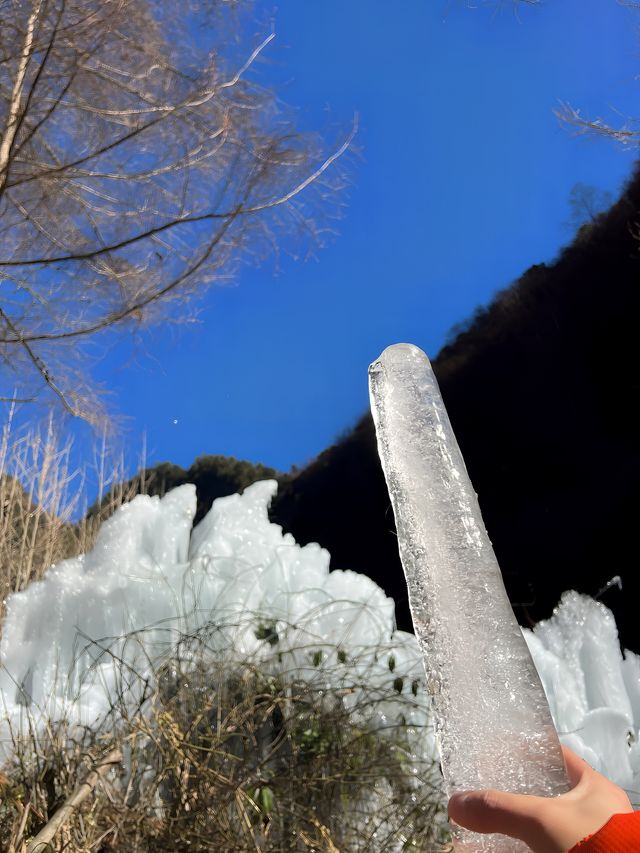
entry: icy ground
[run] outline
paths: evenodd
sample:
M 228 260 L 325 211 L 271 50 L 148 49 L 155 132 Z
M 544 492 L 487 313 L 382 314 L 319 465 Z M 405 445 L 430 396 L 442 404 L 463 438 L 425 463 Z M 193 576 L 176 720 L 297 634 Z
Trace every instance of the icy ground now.
M 195 487 L 182 486 L 162 498 L 139 496 L 104 523 L 92 552 L 54 566 L 42 581 L 9 598 L 0 649 L 0 701 L 0 746 L 9 749 L 9 730 L 19 731 L 29 719 L 37 724 L 65 718 L 95 728 L 112 710 L 114 701 L 136 703 L 141 684 L 186 638 L 206 629 L 210 653 L 231 660 L 256 660 L 292 679 L 304 679 L 336 692 L 371 726 L 396 722 L 400 715 L 415 730 L 415 748 L 425 756 L 434 752 L 420 655 L 413 635 L 394 630 L 394 603 L 366 576 L 347 571 L 329 572 L 329 554 L 318 545 L 297 546 L 293 538 L 268 520 L 267 507 L 278 485 L 263 480 L 237 495 L 217 500 L 206 517 L 194 529 Z M 590 763 L 630 791 L 634 803 L 640 804 L 640 658 L 632 653 L 620 654 L 614 618 L 604 605 L 572 592 L 566 593 L 551 619 L 524 633 L 540 673 L 562 741 L 584 756 Z

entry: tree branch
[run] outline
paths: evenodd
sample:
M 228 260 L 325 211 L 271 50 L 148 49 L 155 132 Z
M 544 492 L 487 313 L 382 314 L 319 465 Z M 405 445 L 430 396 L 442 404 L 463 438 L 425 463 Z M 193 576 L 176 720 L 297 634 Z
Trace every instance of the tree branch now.
M 3 189 L 7 179 L 11 148 L 19 126 L 20 118 L 20 108 L 27 66 L 32 55 L 32 50 L 35 27 L 41 10 L 42 0 L 35 0 L 28 22 L 25 37 L 12 91 L 9 107 L 7 122 L 0 146 L 0 194 Z
M 75 416 L 79 414 L 67 400 L 65 394 L 56 384 L 44 362 L 35 352 L 28 341 L 24 337 L 4 310 L 0 306 L 0 317 L 15 336 L 14 342 L 20 344 L 26 352 L 29 359 L 43 379 L 60 400 L 65 410 Z
M 151 293 L 135 303 L 119 311 L 109 315 L 101 321 L 84 328 L 53 334 L 42 334 L 0 339 L 0 343 L 19 343 L 25 345 L 39 341 L 56 341 L 90 335 L 103 330 L 141 311 L 146 307 L 162 298 L 185 282 L 192 275 L 207 261 L 216 247 L 221 241 L 231 224 L 234 217 L 230 216 L 210 242 L 202 256 L 188 269 L 171 282 L 159 290 Z M 17 333 L 10 325 L 10 320 L 4 316 L 4 313 L 0 307 L 0 316 L 17 336 Z
M 23 107 L 20 112 L 14 134 L 14 141 L 22 126 L 25 120 L 37 88 L 51 54 L 52 50 L 57 34 L 58 29 L 65 5 L 64 0 L 62 0 L 56 20 L 46 46 L 42 60 L 39 65 L 37 71 L 31 84 Z M 33 57 L 37 51 L 32 51 L 31 56 Z M 10 160 L 11 154 L 8 155 Z
M 71 261 L 77 262 L 91 259 L 108 252 L 113 252 L 183 224 L 190 224 L 219 219 L 225 220 L 240 215 L 256 214 L 287 203 L 320 177 L 336 160 L 344 154 L 351 144 L 358 130 L 358 117 L 356 113 L 351 131 L 340 147 L 332 154 L 310 175 L 285 194 L 268 202 L 223 212 L 210 212 L 178 218 L 146 230 L 115 243 L 87 251 L 35 259 L 13 259 L 0 262 L 0 267 L 40 266 Z
M 98 763 L 83 782 L 71 795 L 37 835 L 27 843 L 27 853 L 45 853 L 57 832 L 70 820 L 76 810 L 94 790 L 101 778 L 113 767 L 120 764 L 123 759 L 121 750 L 116 748 L 110 752 L 102 759 Z
M 97 351 L 71 344 L 126 321 L 171 320 L 190 296 L 232 270 L 240 255 L 277 248 L 275 226 L 285 225 L 300 237 L 300 225 L 319 240 L 323 232 L 297 197 L 317 181 L 317 199 L 338 191 L 340 182 L 322 176 L 350 145 L 357 130 L 357 116 L 348 137 L 327 157 L 279 115 L 276 94 L 249 81 L 247 71 L 274 38 L 273 32 L 234 60 L 229 51 L 240 31 L 237 18 L 222 13 L 204 21 L 195 6 L 156 0 L 23 0 L 10 4 L 2 34 L 0 95 L 0 282 L 0 365 L 10 374 L 18 374 L 17 400 L 43 389 L 54 394 L 66 410 L 89 418 L 85 398 L 96 404 L 86 363 L 99 357 Z M 198 40 L 192 37 L 195 23 L 205 28 Z

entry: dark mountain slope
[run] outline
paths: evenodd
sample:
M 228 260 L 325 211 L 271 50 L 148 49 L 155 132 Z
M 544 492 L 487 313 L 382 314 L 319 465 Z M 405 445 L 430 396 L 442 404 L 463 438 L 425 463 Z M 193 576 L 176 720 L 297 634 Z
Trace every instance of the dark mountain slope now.
M 592 225 L 586 226 L 553 265 L 536 265 L 511 287 L 504 291 L 439 353 L 434 366 L 457 435 L 517 613 L 523 624 L 548 616 L 563 590 L 573 588 L 595 595 L 612 575 L 622 575 L 624 592 L 609 591 L 604 599 L 615 611 L 624 644 L 640 651 L 640 627 L 636 615 L 640 594 L 640 579 L 635 528 L 639 516 L 640 446 L 639 413 L 640 369 L 638 325 L 640 302 L 640 244 L 635 236 L 640 226 L 640 172 L 636 172 L 620 200 Z M 331 551 L 333 568 L 350 568 L 367 573 L 397 599 L 399 624 L 406 629 L 410 624 L 403 579 L 397 555 L 393 519 L 377 457 L 372 422 L 367 415 L 347 438 L 330 448 L 283 487 L 273 507 L 273 517 L 301 542 L 318 541 Z
M 640 600 L 640 578 L 635 529 L 640 512 L 640 406 L 639 310 L 640 306 L 640 174 L 638 169 L 619 201 L 580 233 L 554 264 L 533 266 L 511 287 L 498 294 L 489 307 L 479 311 L 433 363 L 519 620 L 525 625 L 548 616 L 565 589 L 572 588 L 595 595 L 613 575 L 621 575 L 625 590 L 606 592 L 605 602 L 614 609 L 624 645 L 640 651 L 640 623 L 635 614 Z M 187 481 L 197 483 L 199 519 L 215 498 L 241 489 L 254 480 L 277 476 L 281 488 L 272 508 L 272 517 L 301 542 L 318 541 L 332 553 L 332 568 L 349 568 L 368 574 L 396 599 L 399 627 L 411 628 L 403 576 L 398 557 L 393 517 L 380 466 L 370 416 L 364 417 L 353 431 L 294 477 L 225 457 L 202 457 L 187 471 L 166 463 L 147 473 L 144 484 L 149 492 L 161 492 Z

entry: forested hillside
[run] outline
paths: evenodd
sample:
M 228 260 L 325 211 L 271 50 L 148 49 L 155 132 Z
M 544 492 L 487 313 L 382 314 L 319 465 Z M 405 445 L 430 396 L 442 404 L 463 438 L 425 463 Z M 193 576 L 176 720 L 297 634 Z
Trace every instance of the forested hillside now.
M 594 595 L 617 573 L 622 577 L 624 592 L 612 588 L 603 598 L 616 615 L 624 645 L 640 650 L 640 633 L 635 616 L 640 590 L 635 525 L 639 512 L 638 484 L 640 477 L 639 417 L 640 371 L 637 328 L 640 303 L 640 171 L 636 172 L 617 204 L 583 228 L 553 264 L 537 264 L 475 316 L 437 356 L 434 366 L 518 617 L 524 625 L 549 616 L 562 591 L 571 588 Z M 409 628 L 410 620 L 390 506 L 376 452 L 372 421 L 367 413 L 351 433 L 294 476 L 281 477 L 281 488 L 271 515 L 301 542 L 318 541 L 332 553 L 332 568 L 348 568 L 368 574 L 396 599 L 399 626 Z M 219 476 L 211 489 L 201 464 L 198 479 L 200 515 L 221 490 Z M 166 488 L 184 481 L 189 472 L 165 465 L 154 481 Z M 230 491 L 238 479 L 231 475 L 224 484 Z
M 584 228 L 553 264 L 532 266 L 513 286 L 501 292 L 436 356 L 435 370 L 518 617 L 524 625 L 548 616 L 563 590 L 572 588 L 594 595 L 617 573 L 623 578 L 623 594 L 612 588 L 603 599 L 615 612 L 624 645 L 640 650 L 640 632 L 636 616 L 640 590 L 636 528 L 640 507 L 640 425 L 639 421 L 640 369 L 638 324 L 640 303 L 640 173 L 637 169 L 625 192 L 612 209 Z M 333 567 L 348 567 L 369 574 L 397 599 L 399 625 L 407 627 L 409 618 L 390 507 L 376 453 L 372 421 L 367 414 L 347 438 L 333 446 L 283 488 L 273 510 L 274 517 L 301 541 L 318 540 L 331 551 Z

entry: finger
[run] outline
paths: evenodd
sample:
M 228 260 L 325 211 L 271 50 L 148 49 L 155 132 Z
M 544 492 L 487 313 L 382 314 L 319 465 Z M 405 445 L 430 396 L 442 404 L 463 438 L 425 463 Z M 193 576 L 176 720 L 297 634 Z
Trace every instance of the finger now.
M 585 776 L 595 772 L 587 762 L 566 746 L 562 746 L 562 750 L 569 780 L 572 787 L 577 786 Z
M 483 833 L 491 833 L 495 832 L 526 840 L 531 834 L 532 829 L 537 828 L 537 820 L 540 807 L 539 798 L 488 789 L 454 794 L 449 801 L 449 817 L 456 823 L 468 829 Z
M 567 747 L 562 747 L 568 775 L 572 788 L 567 794 L 560 798 L 569 800 L 580 799 L 592 791 L 596 801 L 606 802 L 619 813 L 624 813 L 632 810 L 628 797 L 625 791 L 604 777 L 591 767 L 588 763 Z

